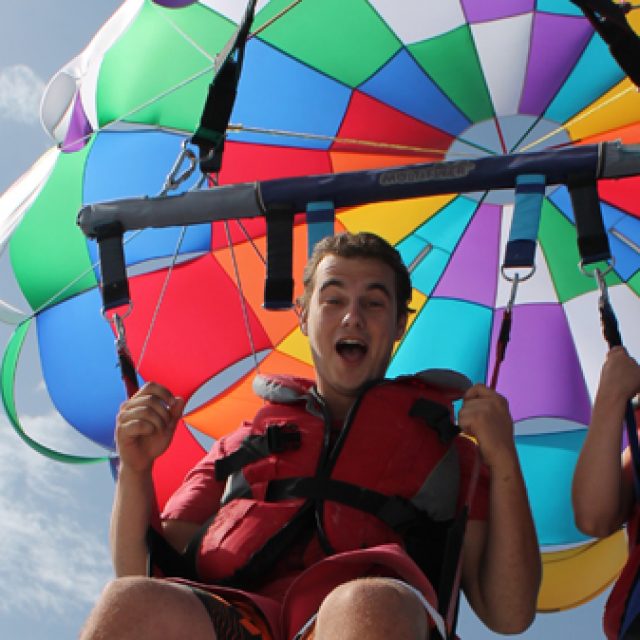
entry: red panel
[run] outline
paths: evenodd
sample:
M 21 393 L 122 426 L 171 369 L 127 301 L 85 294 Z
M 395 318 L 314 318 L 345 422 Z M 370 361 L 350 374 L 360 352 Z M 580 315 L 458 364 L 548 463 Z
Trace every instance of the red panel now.
M 450 134 L 445 133 L 384 104 L 369 96 L 355 90 L 337 136 L 341 138 L 388 143 L 405 147 L 446 151 L 454 139 Z M 357 151 L 364 154 L 371 153 L 378 155 L 385 153 L 396 155 L 407 152 L 398 148 L 370 147 L 344 142 L 336 142 L 332 147 L 331 151 Z M 424 159 L 425 151 L 416 151 L 417 156 Z
M 186 474 L 204 455 L 205 451 L 181 421 L 177 427 L 171 444 L 167 451 L 155 461 L 153 469 L 153 477 L 158 509 L 162 510 L 167 500 L 182 483 Z
M 327 151 L 286 147 L 235 142 L 227 142 L 225 146 L 223 165 L 219 176 L 220 184 L 228 184 L 286 177 L 327 173 L 331 171 L 331 166 Z
M 125 321 L 130 348 L 143 378 L 165 384 L 176 394 L 187 398 L 207 380 L 232 364 L 251 354 L 251 348 L 237 286 L 212 256 L 208 255 L 174 268 L 155 321 L 153 317 L 167 271 L 161 271 L 132 278 L 130 282 L 134 307 L 131 316 Z M 266 333 L 247 303 L 248 322 L 256 350 L 271 348 L 271 344 Z M 141 362 L 139 356 L 149 328 L 152 332 Z
M 601 180 L 598 185 L 598 191 L 602 200 L 611 205 L 623 211 L 640 218 L 640 199 L 638 195 L 640 192 L 640 177 L 635 176 L 633 177 L 615 180 Z

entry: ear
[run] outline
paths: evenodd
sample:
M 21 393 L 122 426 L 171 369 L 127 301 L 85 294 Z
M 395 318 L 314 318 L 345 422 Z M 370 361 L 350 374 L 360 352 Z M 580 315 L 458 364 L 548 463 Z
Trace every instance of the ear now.
M 306 308 L 302 306 L 299 302 L 297 302 L 298 320 L 299 327 L 304 336 L 308 336 L 307 329 L 307 322 L 308 312 Z
M 408 314 L 405 312 L 400 315 L 397 320 L 396 331 L 394 340 L 397 341 L 401 339 L 404 335 L 406 331 L 408 319 Z

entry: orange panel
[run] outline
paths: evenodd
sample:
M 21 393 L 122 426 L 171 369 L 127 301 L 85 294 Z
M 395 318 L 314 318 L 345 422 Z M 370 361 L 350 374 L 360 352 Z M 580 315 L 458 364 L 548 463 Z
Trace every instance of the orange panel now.
M 252 391 L 252 382 L 256 371 L 252 371 L 216 399 L 188 414 L 185 419 L 190 425 L 207 434 L 217 439 L 237 428 L 245 420 L 250 420 L 263 403 Z M 313 367 L 273 350 L 260 364 L 260 373 L 288 374 L 299 377 L 314 378 Z
M 338 172 L 353 171 L 407 165 L 411 164 L 442 161 L 444 158 L 444 153 L 429 155 L 373 154 L 369 154 L 341 151 L 332 151 L 330 154 L 334 171 Z

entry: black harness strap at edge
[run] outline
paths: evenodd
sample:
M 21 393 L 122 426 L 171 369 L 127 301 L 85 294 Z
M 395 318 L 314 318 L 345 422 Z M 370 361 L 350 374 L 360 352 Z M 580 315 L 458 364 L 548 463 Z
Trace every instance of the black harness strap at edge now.
M 612 259 L 607 235 L 602 217 L 599 198 L 595 181 L 592 177 L 582 176 L 574 176 L 568 183 L 572 200 L 578 236 L 578 247 L 583 265 L 587 265 Z M 630 399 L 625 406 L 625 418 L 626 430 L 633 463 L 634 488 L 636 500 L 640 500 L 640 444 L 638 440 L 637 427 L 632 403 Z M 599 305 L 603 334 L 610 348 L 623 345 L 622 339 L 614 311 L 604 290 L 604 275 L 603 280 Z
M 191 140 L 200 149 L 200 168 L 203 173 L 216 173 L 220 170 L 226 132 L 236 98 L 238 84 L 244 59 L 244 51 L 251 24 L 254 16 L 256 0 L 249 0 L 244 16 L 236 31 L 220 55 L 222 61 L 210 85 L 201 117 L 200 123 Z
M 609 0 L 571 0 L 573 4 L 579 7 L 586 17 L 608 46 L 613 57 L 624 72 L 635 85 L 640 86 L 640 40 L 629 24 L 625 16 L 631 8 L 631 3 L 624 3 L 618 4 Z
M 98 245 L 101 273 L 101 291 L 104 311 L 107 311 L 130 304 L 130 295 L 126 271 L 123 244 L 123 229 L 121 223 L 114 222 L 102 226 L 96 229 L 96 238 Z
M 292 274 L 293 266 L 293 233 L 294 213 L 289 206 L 278 207 L 273 206 L 266 212 L 267 235 L 267 271 L 264 290 L 264 308 L 271 310 L 285 310 L 291 308 L 293 295 L 294 283 Z
M 578 248 L 584 265 L 592 264 L 596 262 L 609 260 L 611 256 L 609 244 L 603 221 L 598 193 L 595 178 L 591 175 L 574 174 L 568 178 L 567 185 L 569 190 L 576 224 Z

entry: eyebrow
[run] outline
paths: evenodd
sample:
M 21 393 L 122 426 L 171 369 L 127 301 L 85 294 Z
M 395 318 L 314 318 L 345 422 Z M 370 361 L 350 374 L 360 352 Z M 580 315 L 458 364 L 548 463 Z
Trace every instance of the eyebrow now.
M 391 293 L 386 285 L 380 282 L 373 282 L 368 284 L 366 288 L 367 291 L 379 291 L 383 293 L 386 297 L 390 299 L 392 298 Z M 331 286 L 335 286 L 339 288 L 345 288 L 344 282 L 337 278 L 332 278 L 324 282 L 323 282 L 319 289 L 319 293 L 321 293 Z

